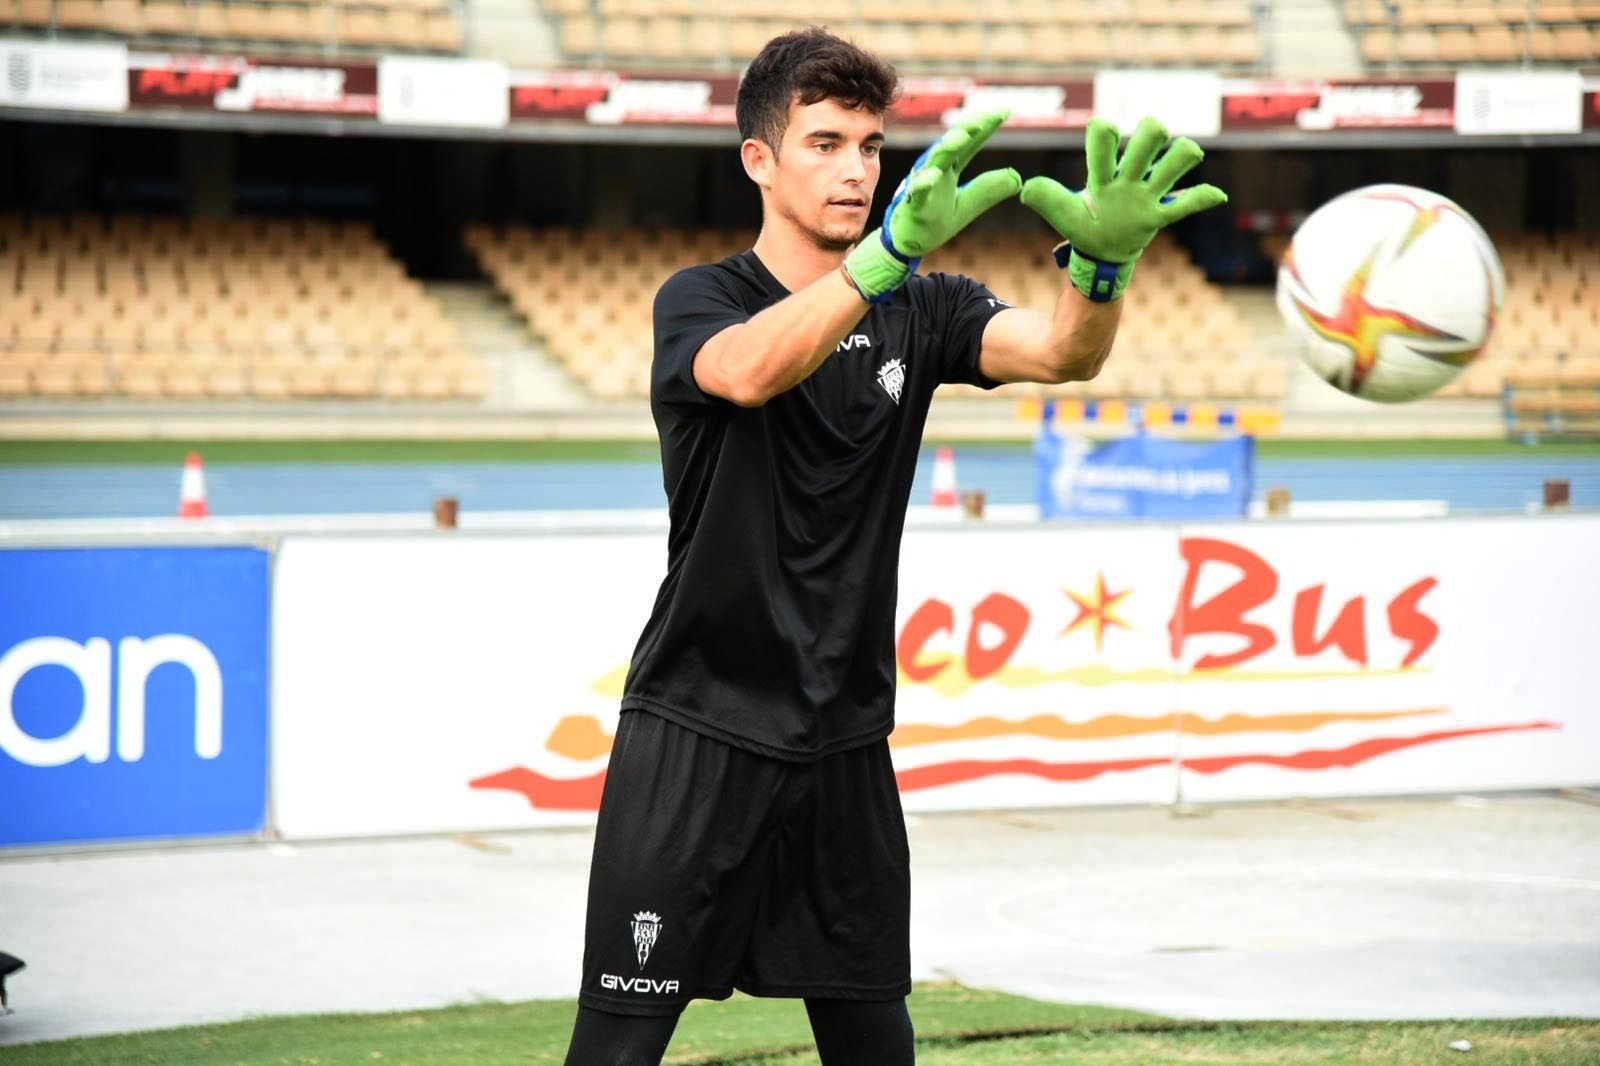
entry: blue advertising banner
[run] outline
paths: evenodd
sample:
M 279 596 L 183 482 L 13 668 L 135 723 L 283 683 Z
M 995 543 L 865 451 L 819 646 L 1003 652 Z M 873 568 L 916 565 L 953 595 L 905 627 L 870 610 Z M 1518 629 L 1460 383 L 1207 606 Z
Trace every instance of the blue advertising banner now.
M 1246 435 L 1213 442 L 1180 441 L 1139 434 L 1094 446 L 1074 438 L 1063 438 L 1046 422 L 1035 444 L 1037 470 L 1036 497 L 1042 517 L 1147 518 L 1178 519 L 1243 517 L 1246 513 L 1251 493 L 1253 438 Z
M 267 553 L 252 547 L 0 550 L 0 846 L 256 833 L 265 826 L 267 785 L 269 569 Z

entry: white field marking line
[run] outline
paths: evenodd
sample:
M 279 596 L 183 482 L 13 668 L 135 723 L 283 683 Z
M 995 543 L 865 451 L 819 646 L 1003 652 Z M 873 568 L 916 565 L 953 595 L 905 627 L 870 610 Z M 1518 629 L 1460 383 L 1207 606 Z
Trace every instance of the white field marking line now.
M 985 905 L 985 915 L 993 925 L 1034 942 L 1068 948 L 1089 954 L 1116 957 L 1145 953 L 1144 949 L 1108 949 L 1089 946 L 1068 938 L 1029 927 L 1006 916 L 1004 909 L 1032 896 L 1051 893 L 1062 896 L 1087 882 L 1126 881 L 1131 879 L 1168 876 L 1189 879 L 1222 876 L 1249 876 L 1254 880 L 1269 876 L 1324 879 L 1341 876 L 1353 879 L 1429 881 L 1458 883 L 1462 881 L 1575 891 L 1600 892 L 1600 881 L 1529 874 L 1486 872 L 1482 873 L 1423 870 L 1392 870 L 1370 867 L 1326 867 L 1315 869 L 1299 867 L 1241 867 L 1185 867 L 1152 875 L 1139 873 L 1093 874 L 1044 882 L 990 898 Z

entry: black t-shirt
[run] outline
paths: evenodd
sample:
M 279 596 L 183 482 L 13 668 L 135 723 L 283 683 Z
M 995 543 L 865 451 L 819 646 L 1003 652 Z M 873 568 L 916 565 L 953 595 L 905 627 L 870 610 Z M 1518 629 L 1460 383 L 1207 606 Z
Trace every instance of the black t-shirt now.
M 714 263 L 681 270 L 655 296 L 651 407 L 660 438 L 670 524 L 667 573 L 634 654 L 621 707 L 645 710 L 743 748 L 783 759 L 808 760 L 882 738 L 892 731 L 896 671 L 893 646 L 900 539 L 926 415 L 936 386 L 947 381 L 994 386 L 977 368 L 984 326 L 1006 304 L 969 277 L 940 274 L 910 277 L 889 303 L 874 306 L 810 378 L 759 407 L 743 408 L 702 391 L 694 380 L 693 359 L 706 340 L 789 295 L 751 250 Z

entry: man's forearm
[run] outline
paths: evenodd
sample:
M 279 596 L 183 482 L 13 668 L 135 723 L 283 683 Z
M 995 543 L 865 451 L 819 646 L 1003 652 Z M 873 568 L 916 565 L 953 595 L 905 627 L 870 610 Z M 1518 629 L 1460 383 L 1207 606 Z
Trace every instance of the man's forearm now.
M 1047 344 L 1050 360 L 1057 369 L 1059 381 L 1085 381 L 1097 375 L 1109 355 L 1122 313 L 1123 299 L 1095 303 L 1088 299 L 1064 276 L 1062 291 L 1053 310 Z
M 839 270 L 832 270 L 813 283 L 765 309 L 737 327 L 715 337 L 695 360 L 695 376 L 706 391 L 725 396 L 742 406 L 759 406 L 811 376 L 871 307 Z

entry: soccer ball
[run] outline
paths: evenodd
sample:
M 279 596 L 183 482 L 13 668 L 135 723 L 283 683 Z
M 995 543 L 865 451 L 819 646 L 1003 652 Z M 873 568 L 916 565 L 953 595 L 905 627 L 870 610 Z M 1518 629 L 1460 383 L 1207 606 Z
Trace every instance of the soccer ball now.
M 1444 196 L 1411 186 L 1384 184 L 1357 189 L 1333 199 L 1312 213 L 1296 231 L 1278 271 L 1276 297 L 1281 315 L 1300 342 L 1301 355 L 1318 376 L 1343 391 L 1368 400 L 1392 403 L 1418 399 L 1448 384 L 1486 345 L 1504 298 L 1505 281 L 1498 255 L 1486 234 L 1466 212 Z

